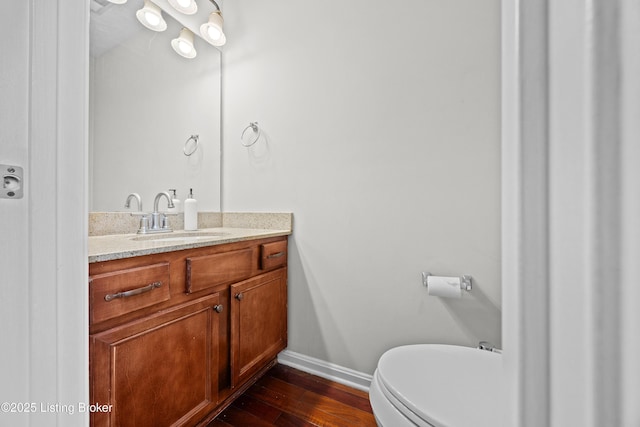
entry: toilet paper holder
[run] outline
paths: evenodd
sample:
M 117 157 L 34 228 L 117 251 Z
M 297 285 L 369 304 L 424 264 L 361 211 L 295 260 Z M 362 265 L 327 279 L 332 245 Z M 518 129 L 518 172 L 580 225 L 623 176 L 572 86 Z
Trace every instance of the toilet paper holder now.
M 470 275 L 464 275 L 460 276 L 460 289 L 466 291 L 471 291 L 472 289 L 472 276 Z M 428 278 L 432 274 L 428 272 L 422 272 L 422 280 L 424 287 L 428 287 Z

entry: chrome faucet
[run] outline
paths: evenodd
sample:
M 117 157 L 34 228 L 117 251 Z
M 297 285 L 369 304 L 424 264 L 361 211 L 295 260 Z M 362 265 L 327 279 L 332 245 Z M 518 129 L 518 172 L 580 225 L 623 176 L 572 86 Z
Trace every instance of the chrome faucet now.
M 137 193 L 132 193 L 127 196 L 127 198 L 124 207 L 126 208 L 130 208 L 130 204 L 132 199 L 136 199 L 138 207 L 138 212 L 142 212 L 142 203 L 140 195 Z
M 154 203 L 154 210 L 151 214 L 151 222 L 149 232 L 171 232 L 172 230 L 168 225 L 168 220 L 165 214 L 158 211 L 158 207 L 160 199 L 164 196 L 167 200 L 168 204 L 168 208 L 174 208 L 174 205 L 172 201 L 171 197 L 168 192 L 164 191 L 159 193 L 155 196 Z
M 134 199 L 137 201 L 138 209 L 136 212 L 131 212 L 131 216 L 140 216 L 140 222 L 138 232 L 140 234 L 145 234 L 148 230 L 148 222 L 149 218 L 148 214 L 142 212 L 142 201 L 140 195 L 137 193 L 130 193 L 127 197 L 124 207 L 126 208 L 130 208 L 131 200 Z

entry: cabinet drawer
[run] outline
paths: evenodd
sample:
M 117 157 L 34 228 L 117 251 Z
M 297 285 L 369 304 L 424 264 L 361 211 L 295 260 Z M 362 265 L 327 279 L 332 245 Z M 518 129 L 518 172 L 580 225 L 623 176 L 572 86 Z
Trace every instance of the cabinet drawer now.
M 266 270 L 286 265 L 287 261 L 287 240 L 283 241 L 279 241 L 260 245 L 261 261 L 261 269 Z
M 169 280 L 170 282 L 169 263 L 160 263 L 151 265 L 92 276 L 90 280 L 90 310 L 91 316 L 90 320 L 92 324 L 106 320 L 166 301 L 170 298 Z
M 251 276 L 252 272 L 253 249 L 249 248 L 240 250 L 210 255 L 187 258 L 187 271 L 186 292 L 189 293 L 195 292 L 226 283 L 242 280 Z

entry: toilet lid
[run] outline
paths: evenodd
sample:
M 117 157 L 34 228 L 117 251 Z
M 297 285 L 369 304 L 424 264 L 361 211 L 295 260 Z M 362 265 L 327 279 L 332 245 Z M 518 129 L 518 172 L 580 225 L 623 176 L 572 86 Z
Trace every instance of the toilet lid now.
M 448 345 L 425 345 L 404 346 L 391 349 L 380 358 L 377 369 L 380 380 L 387 392 L 392 394 L 402 405 L 393 404 L 409 418 L 417 416 L 435 427 L 497 426 L 502 424 L 504 407 L 502 376 L 502 359 L 500 354 L 473 348 Z

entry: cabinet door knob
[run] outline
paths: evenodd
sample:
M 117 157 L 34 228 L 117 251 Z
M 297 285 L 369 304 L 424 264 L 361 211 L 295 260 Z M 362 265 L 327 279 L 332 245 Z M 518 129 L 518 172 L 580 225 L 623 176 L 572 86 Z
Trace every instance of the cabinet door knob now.
M 241 301 L 244 297 L 243 293 L 239 293 L 235 295 L 235 298 L 239 301 Z
M 221 313 L 223 310 L 223 305 L 216 305 L 212 308 L 218 313 Z

